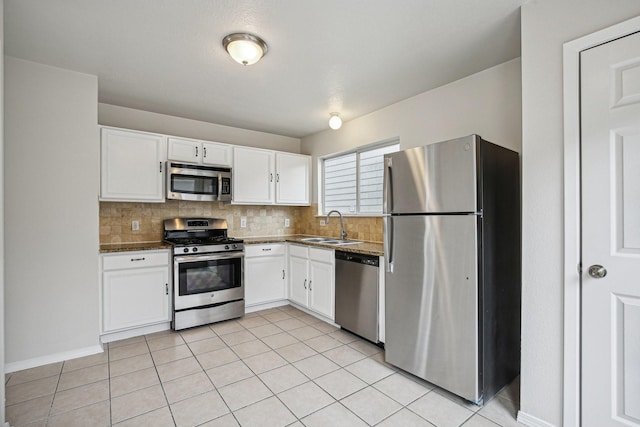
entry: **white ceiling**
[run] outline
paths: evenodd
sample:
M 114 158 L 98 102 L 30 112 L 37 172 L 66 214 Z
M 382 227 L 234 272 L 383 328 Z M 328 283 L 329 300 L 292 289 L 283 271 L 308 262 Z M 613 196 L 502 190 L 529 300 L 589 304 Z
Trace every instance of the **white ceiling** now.
M 329 113 L 338 110 L 346 121 L 514 58 L 520 56 L 520 27 L 519 8 L 525 0 L 143 0 L 4 0 L 5 51 L 8 55 L 98 76 L 100 102 L 248 129 L 295 137 L 302 137 L 328 128 Z M 269 46 L 268 54 L 256 65 L 244 67 L 232 61 L 221 46 L 222 37 L 232 32 L 249 32 L 261 36 Z

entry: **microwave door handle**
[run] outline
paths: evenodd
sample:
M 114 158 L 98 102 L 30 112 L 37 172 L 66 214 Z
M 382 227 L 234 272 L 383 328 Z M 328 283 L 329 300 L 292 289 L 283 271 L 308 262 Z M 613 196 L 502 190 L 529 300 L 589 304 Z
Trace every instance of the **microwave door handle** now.
M 219 173 L 218 176 L 218 192 L 217 196 L 219 200 L 222 196 L 222 174 Z

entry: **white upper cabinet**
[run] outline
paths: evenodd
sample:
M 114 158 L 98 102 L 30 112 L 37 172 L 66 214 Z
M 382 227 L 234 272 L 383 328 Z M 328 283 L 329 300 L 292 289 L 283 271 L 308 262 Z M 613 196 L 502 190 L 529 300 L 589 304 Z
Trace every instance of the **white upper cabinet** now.
M 165 202 L 164 179 L 164 163 L 166 159 L 166 139 L 164 135 L 122 129 L 103 127 L 101 131 L 101 179 L 100 200 L 107 201 L 120 201 Z
M 276 204 L 291 205 L 310 205 L 310 186 L 311 156 L 278 152 L 276 154 Z
M 182 138 L 170 137 L 168 140 L 168 159 L 170 160 L 211 165 L 228 166 L 232 166 L 232 160 L 233 150 L 231 145 L 221 143 Z
M 233 188 L 233 203 L 242 204 L 274 204 L 275 180 L 275 174 L 274 165 L 275 153 L 269 150 L 241 147 L 234 147 L 232 172 L 233 174 L 232 182 Z
M 233 204 L 270 204 L 293 205 L 310 205 L 310 184 L 311 156 L 279 152 L 268 150 L 244 147 L 234 147 L 233 162 Z

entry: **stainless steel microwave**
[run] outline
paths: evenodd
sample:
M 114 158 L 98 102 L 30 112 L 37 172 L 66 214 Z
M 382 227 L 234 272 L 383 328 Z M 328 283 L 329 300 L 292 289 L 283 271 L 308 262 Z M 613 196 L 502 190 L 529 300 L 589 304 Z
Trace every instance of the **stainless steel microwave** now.
M 231 181 L 232 177 L 231 168 L 169 161 L 166 168 L 167 187 L 167 199 L 189 200 L 196 201 L 231 201 L 232 197 L 231 188 Z

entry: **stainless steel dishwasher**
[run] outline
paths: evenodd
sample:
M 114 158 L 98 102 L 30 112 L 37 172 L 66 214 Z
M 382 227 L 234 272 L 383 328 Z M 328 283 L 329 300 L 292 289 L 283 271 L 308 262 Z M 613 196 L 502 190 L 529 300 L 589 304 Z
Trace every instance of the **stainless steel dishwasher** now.
M 335 251 L 335 322 L 343 328 L 367 339 L 375 343 L 379 342 L 378 328 L 379 296 L 379 257 L 370 255 L 339 251 Z

